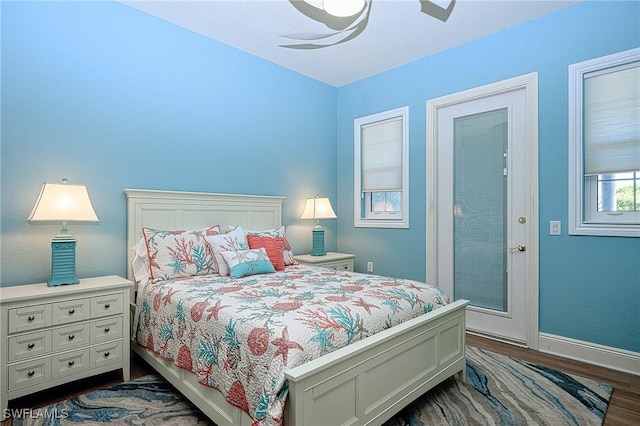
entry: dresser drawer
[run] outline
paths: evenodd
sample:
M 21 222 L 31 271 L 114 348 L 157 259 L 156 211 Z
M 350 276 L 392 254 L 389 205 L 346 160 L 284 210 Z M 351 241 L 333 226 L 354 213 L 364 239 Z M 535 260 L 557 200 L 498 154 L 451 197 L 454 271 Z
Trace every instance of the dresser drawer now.
M 52 343 L 53 351 L 65 350 L 80 346 L 87 345 L 90 343 L 90 325 L 86 323 L 84 324 L 75 324 L 57 328 L 52 331 Z
M 122 359 L 122 341 L 120 340 L 97 346 L 90 348 L 90 368 L 98 368 L 102 366 L 114 363 L 119 363 Z
M 106 295 L 93 297 L 91 299 L 91 317 L 94 318 L 118 314 L 124 312 L 123 301 L 123 294 L 120 293 Z
M 353 271 L 353 263 L 351 262 L 340 262 L 333 265 L 332 268 L 333 269 L 345 271 Z
M 87 349 L 80 349 L 78 350 L 53 356 L 51 360 L 52 366 L 52 378 L 62 377 L 75 374 L 87 370 L 89 367 L 88 363 L 89 353 Z
M 53 323 L 54 325 L 80 321 L 86 319 L 90 319 L 90 298 L 84 298 L 82 299 L 77 299 L 59 302 L 53 304 Z
M 294 256 L 294 259 L 301 264 L 326 268 L 341 271 L 354 271 L 354 260 L 355 256 L 351 254 L 332 252 L 327 252 L 325 256 L 301 255 Z
M 123 336 L 123 317 L 116 317 L 114 318 L 108 318 L 92 322 L 90 326 L 91 342 L 97 342 L 116 339 Z
M 52 311 L 50 303 L 10 309 L 8 312 L 9 314 L 8 322 L 9 328 L 9 333 L 13 333 L 43 328 L 51 325 L 51 315 Z
M 353 263 L 352 261 L 348 261 L 342 262 L 338 261 L 336 262 L 329 262 L 318 264 L 318 266 L 335 270 L 346 271 L 353 271 Z
M 8 360 L 9 362 L 36 357 L 51 352 L 51 333 L 48 329 L 47 331 L 43 331 L 10 337 L 8 341 Z
M 50 379 L 51 373 L 51 362 L 50 358 L 44 358 L 31 361 L 27 361 L 14 365 L 8 367 L 9 372 L 8 389 L 9 391 L 45 382 Z

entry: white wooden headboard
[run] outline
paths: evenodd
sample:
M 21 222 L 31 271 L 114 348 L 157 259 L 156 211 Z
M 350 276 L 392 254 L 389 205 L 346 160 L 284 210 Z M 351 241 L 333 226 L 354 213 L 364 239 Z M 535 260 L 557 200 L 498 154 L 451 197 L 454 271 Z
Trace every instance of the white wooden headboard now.
M 141 237 L 141 228 L 146 227 L 165 230 L 187 230 L 200 229 L 218 224 L 224 233 L 229 225 L 239 225 L 248 229 L 260 230 L 280 227 L 282 223 L 282 205 L 284 197 L 272 196 L 228 194 L 132 189 L 124 189 L 127 199 L 127 275 L 130 280 L 134 281 L 132 265 L 134 254 L 132 249 Z

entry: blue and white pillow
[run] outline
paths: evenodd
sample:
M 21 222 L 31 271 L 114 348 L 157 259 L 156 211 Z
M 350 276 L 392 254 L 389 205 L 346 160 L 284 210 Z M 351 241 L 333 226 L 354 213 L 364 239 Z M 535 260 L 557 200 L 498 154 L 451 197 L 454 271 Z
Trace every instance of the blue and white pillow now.
M 275 272 L 275 269 L 264 248 L 257 248 L 259 249 L 245 250 L 224 251 L 220 253 L 229 267 L 230 271 L 229 275 L 233 278 L 239 278 L 251 275 Z

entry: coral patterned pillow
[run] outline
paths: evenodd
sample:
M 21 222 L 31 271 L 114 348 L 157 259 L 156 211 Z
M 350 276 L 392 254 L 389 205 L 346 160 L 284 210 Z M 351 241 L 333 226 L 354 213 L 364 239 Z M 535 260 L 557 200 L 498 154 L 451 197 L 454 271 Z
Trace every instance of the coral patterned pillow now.
M 275 272 L 274 267 L 264 248 L 258 248 L 260 249 L 248 250 L 223 251 L 221 254 L 227 263 L 230 269 L 230 274 L 231 278 L 240 278 L 245 276 L 266 273 L 271 273 Z
M 143 228 L 142 232 L 146 247 L 150 278 L 153 283 L 164 280 L 216 273 L 217 268 L 211 247 L 206 242 L 205 235 L 219 234 L 220 227 L 216 226 L 196 231 L 176 231 L 158 230 L 150 228 Z
M 240 226 L 224 234 L 214 235 L 205 237 L 213 250 L 218 272 L 221 276 L 227 276 L 230 272 L 228 265 L 221 253 L 225 251 L 229 251 L 248 250 L 249 248 L 245 232 Z
M 259 236 L 248 234 L 247 237 L 250 249 L 264 248 L 276 271 L 281 271 L 285 269 L 283 250 L 284 244 L 284 238 L 280 237 L 276 238 L 265 236 Z

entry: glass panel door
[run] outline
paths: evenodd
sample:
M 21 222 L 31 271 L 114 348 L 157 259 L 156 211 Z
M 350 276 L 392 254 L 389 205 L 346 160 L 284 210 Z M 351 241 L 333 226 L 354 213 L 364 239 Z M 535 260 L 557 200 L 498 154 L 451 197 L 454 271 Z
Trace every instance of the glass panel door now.
M 434 161 L 429 163 L 438 177 L 432 185 L 434 221 L 430 223 L 429 242 L 434 243 L 433 252 L 436 262 L 428 266 L 436 270 L 432 278 L 455 300 L 465 299 L 471 301 L 466 313 L 466 330 L 525 345 L 537 336 L 537 295 L 531 290 L 532 278 L 536 278 L 537 212 L 535 208 L 537 173 L 537 152 L 535 148 L 535 126 L 527 127 L 527 111 L 533 112 L 537 108 L 527 108 L 527 91 L 523 88 L 513 89 L 511 80 L 497 91 L 495 86 L 484 87 L 443 98 L 437 110 L 436 128 L 432 131 L 437 144 L 430 149 Z
M 508 312 L 507 241 L 507 186 L 508 110 L 504 108 L 455 118 L 453 123 L 454 165 L 454 242 L 454 290 L 455 300 L 462 299 L 470 300 L 470 305 L 502 312 Z

